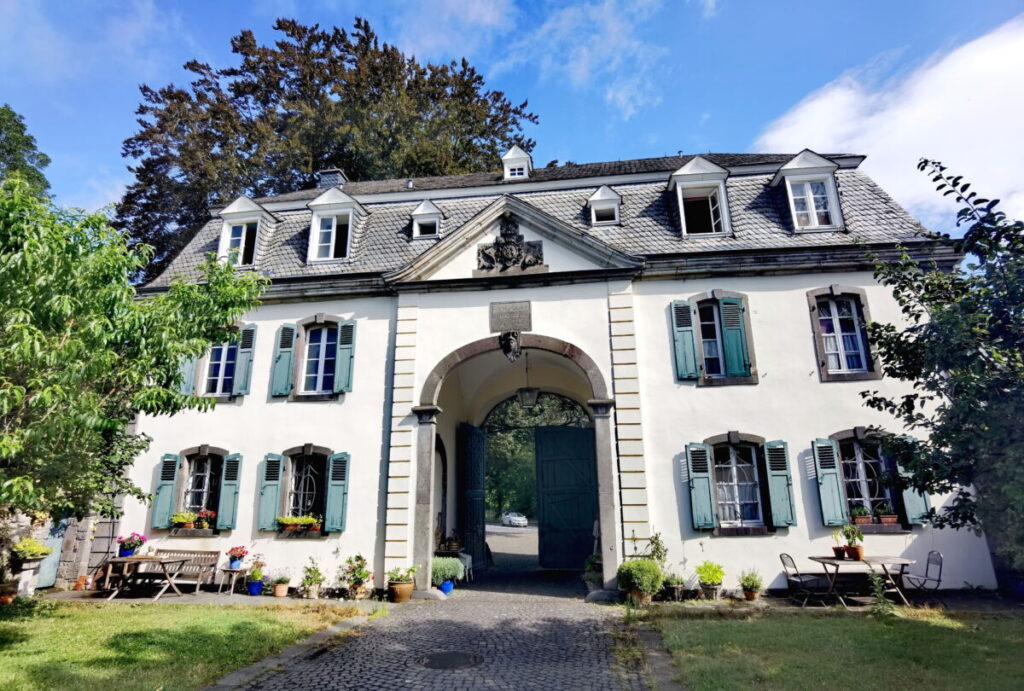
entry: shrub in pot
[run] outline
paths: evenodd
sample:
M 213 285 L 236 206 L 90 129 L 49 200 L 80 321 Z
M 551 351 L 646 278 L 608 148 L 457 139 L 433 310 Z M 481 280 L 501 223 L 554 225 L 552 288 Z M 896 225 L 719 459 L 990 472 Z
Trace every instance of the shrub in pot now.
M 412 595 L 414 584 L 414 576 L 418 569 L 416 565 L 405 569 L 397 567 L 387 572 L 388 590 L 388 598 L 391 603 L 404 603 L 409 601 Z
M 846 552 L 845 545 L 842 544 L 843 540 L 843 534 L 841 529 L 837 528 L 832 533 L 832 537 L 835 543 L 832 547 L 835 559 L 846 559 Z
M 170 521 L 174 525 L 183 529 L 193 529 L 195 526 L 196 514 L 192 512 L 180 512 L 172 515 Z
M 35 569 L 43 558 L 52 553 L 54 549 L 46 545 L 38 539 L 30 537 L 23 537 L 11 547 L 11 551 L 16 561 L 20 566 L 20 570 L 28 570 Z
M 617 580 L 619 589 L 627 592 L 635 605 L 644 606 L 650 604 L 652 596 L 661 590 L 664 579 L 664 575 L 660 566 L 656 560 L 642 558 L 625 561 L 617 569 Z
M 742 573 L 739 582 L 744 594 L 745 598 L 750 601 L 756 600 L 763 587 L 763 581 L 759 574 L 756 570 L 751 569 Z
M 875 514 L 878 518 L 881 524 L 889 524 L 889 525 L 898 523 L 898 516 L 889 503 L 883 501 L 878 504 L 875 509 Z
M 603 566 L 602 561 L 599 555 L 591 554 L 586 559 L 584 563 L 584 572 L 581 578 L 584 582 L 589 592 L 602 589 L 603 583 Z
M 372 573 L 368 568 L 368 562 L 360 553 L 348 558 L 339 573 L 339 580 L 347 587 L 349 599 L 365 599 L 368 594 L 366 585 L 372 578 Z
M 303 568 L 303 577 L 301 584 L 303 595 L 306 599 L 318 599 L 320 587 L 326 579 L 314 558 L 310 556 L 309 564 Z
M 855 560 L 862 560 L 864 556 L 864 547 L 862 544 L 864 537 L 863 532 L 856 525 L 848 524 L 842 528 L 843 535 L 847 542 L 846 551 L 848 558 Z
M 433 557 L 432 564 L 431 578 L 433 584 L 446 595 L 451 593 L 454 588 L 455 581 L 464 578 L 464 567 L 462 563 L 458 558 L 452 557 Z
M 264 587 L 263 579 L 264 575 L 263 570 L 265 563 L 257 557 L 253 562 L 252 567 L 247 577 L 247 581 L 246 585 L 248 594 L 252 596 L 258 596 L 262 594 Z
M 720 591 L 721 585 L 724 579 L 724 568 L 720 565 L 710 561 L 706 561 L 696 567 L 696 571 L 705 599 L 718 600 L 720 596 Z
M 674 574 L 670 574 L 664 579 L 663 586 L 663 595 L 665 599 L 678 602 L 683 600 L 686 588 L 685 579 Z
M 853 519 L 854 524 L 860 525 L 872 523 L 872 518 L 869 510 L 863 506 L 857 506 L 850 511 L 850 514 Z
M 272 581 L 272 588 L 273 596 L 280 598 L 287 597 L 289 588 L 290 578 L 286 576 L 277 576 Z

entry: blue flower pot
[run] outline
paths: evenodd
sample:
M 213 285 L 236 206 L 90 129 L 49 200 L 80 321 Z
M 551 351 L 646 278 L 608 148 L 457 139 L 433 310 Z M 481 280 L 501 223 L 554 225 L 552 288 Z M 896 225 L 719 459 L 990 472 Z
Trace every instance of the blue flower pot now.
M 229 558 L 229 569 L 235 570 L 242 569 L 243 559 Z
M 446 580 L 439 586 L 439 590 L 446 595 L 450 594 L 454 588 L 454 582 L 451 580 Z
M 137 548 L 131 548 L 119 547 L 118 552 L 118 557 L 127 557 L 134 556 Z
M 251 581 L 247 583 L 247 590 L 249 595 L 254 596 L 260 596 L 262 593 L 264 585 L 262 581 Z

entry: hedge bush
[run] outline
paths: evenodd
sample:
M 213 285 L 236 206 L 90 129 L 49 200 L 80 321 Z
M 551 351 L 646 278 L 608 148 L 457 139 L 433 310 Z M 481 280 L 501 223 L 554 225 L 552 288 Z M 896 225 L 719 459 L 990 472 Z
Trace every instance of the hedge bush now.
M 638 591 L 646 595 L 653 595 L 661 590 L 664 578 L 661 567 L 656 561 L 649 559 L 633 559 L 625 562 L 619 566 L 617 573 L 618 585 L 621 590 L 628 591 Z

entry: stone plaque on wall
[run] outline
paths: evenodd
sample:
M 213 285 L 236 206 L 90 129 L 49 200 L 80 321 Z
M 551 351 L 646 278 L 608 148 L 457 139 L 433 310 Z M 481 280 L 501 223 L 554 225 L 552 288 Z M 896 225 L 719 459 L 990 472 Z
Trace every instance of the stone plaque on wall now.
M 525 331 L 532 330 L 531 302 L 527 301 L 501 302 L 490 303 L 490 332 Z

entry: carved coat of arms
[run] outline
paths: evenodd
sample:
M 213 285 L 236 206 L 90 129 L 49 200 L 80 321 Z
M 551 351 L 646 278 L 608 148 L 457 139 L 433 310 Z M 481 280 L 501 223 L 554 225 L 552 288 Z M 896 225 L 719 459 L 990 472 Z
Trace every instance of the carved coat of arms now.
M 478 249 L 478 269 L 482 271 L 494 271 L 503 272 L 510 269 L 522 270 L 543 264 L 543 250 L 541 241 L 525 241 L 524 237 L 519 231 L 518 221 L 507 213 L 500 219 L 500 235 L 493 244 L 480 245 Z

